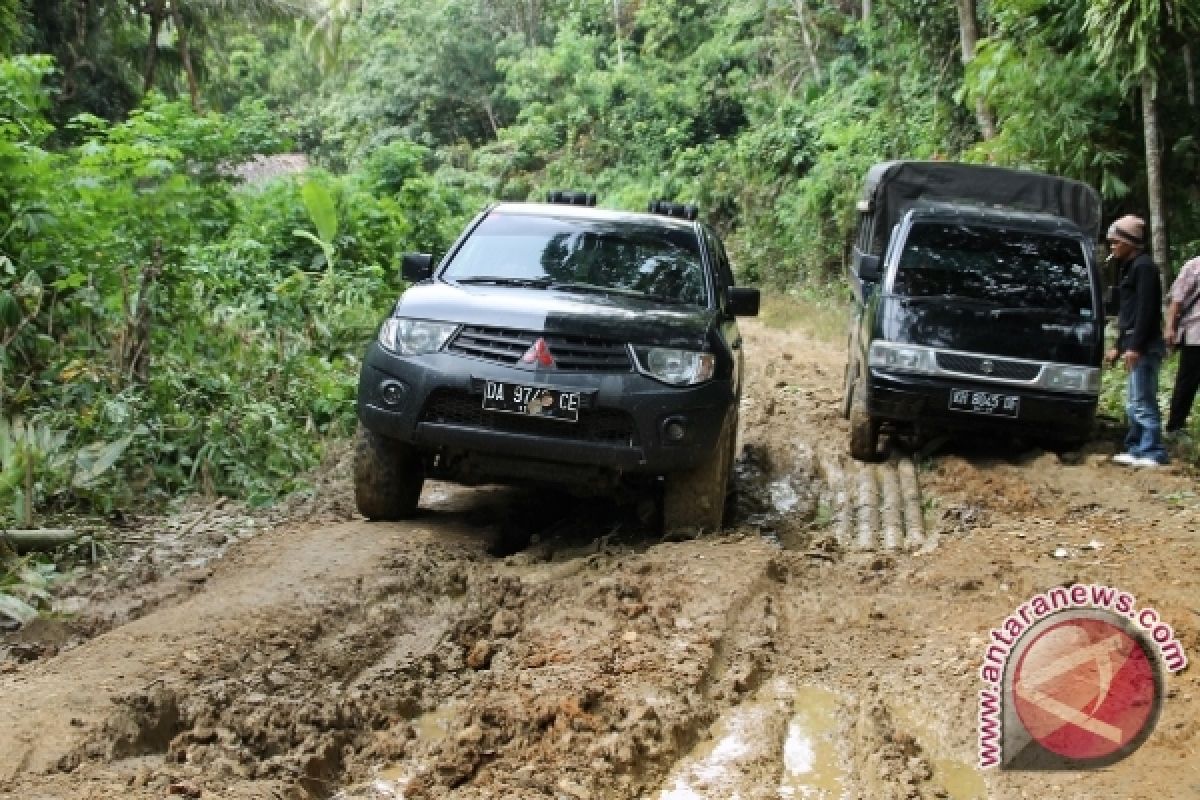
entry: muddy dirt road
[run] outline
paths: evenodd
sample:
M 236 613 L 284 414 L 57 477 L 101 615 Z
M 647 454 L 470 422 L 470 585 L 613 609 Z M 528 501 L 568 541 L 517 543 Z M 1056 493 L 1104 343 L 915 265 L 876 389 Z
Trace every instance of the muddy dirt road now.
M 326 476 L 315 494 L 262 519 L 213 508 L 132 525 L 142 549 L 122 548 L 109 580 L 92 579 L 85 599 L 63 599 L 77 613 L 6 637 L 0 649 L 0 798 L 655 798 L 1200 798 L 1200 505 L 1195 477 L 1176 469 L 1137 473 L 1105 463 L 1112 445 L 1101 441 L 1071 459 L 1000 443 L 905 456 L 865 469 L 845 457 L 846 425 L 837 414 L 843 353 L 836 344 L 754 323 L 746 325 L 750 379 L 744 405 L 737 522 L 725 535 L 684 542 L 660 542 L 639 523 L 639 510 L 507 490 L 426 486 L 421 517 L 406 524 L 369 524 L 351 514 L 345 465 Z M 1141 749 L 1120 763 L 1094 772 L 1016 773 L 977 769 L 977 705 L 986 634 L 1036 592 L 1082 581 L 1126 589 L 1169 621 L 1194 664 L 1167 679 L 1167 698 L 1155 731 Z

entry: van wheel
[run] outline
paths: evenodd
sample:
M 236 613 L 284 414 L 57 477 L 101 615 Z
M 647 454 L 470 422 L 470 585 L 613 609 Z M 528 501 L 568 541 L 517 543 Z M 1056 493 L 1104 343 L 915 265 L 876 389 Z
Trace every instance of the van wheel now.
M 356 504 L 359 512 L 369 520 L 378 521 L 400 520 L 410 517 L 415 513 L 424 480 L 424 466 L 419 456 L 411 445 L 386 438 L 360 427 L 357 435 L 353 468 Z
M 850 409 L 848 418 L 850 422 L 850 454 L 854 459 L 864 462 L 874 462 L 879 460 L 880 420 L 867 413 L 865 399 L 856 381 L 851 393 Z
M 714 532 L 720 529 L 723 521 L 732 466 L 733 448 L 729 442 L 736 437 L 736 417 L 731 413 L 726 419 L 718 441 L 706 459 L 691 470 L 669 474 L 665 477 L 662 506 L 664 538 L 677 539 L 690 538 L 705 532 Z

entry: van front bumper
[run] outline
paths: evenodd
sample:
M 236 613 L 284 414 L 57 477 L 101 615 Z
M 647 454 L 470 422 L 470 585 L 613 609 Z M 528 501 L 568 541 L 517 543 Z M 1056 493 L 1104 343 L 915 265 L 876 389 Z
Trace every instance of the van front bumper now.
M 934 429 L 1001 432 L 1013 435 L 1024 433 L 1062 439 L 1080 439 L 1089 435 L 1094 422 L 1098 399 L 1096 395 L 1062 393 L 989 382 L 901 374 L 871 370 L 867 406 L 870 415 L 896 427 L 921 427 Z M 955 409 L 952 400 L 955 392 L 983 392 L 1017 399 L 1015 415 L 1005 415 L 1002 405 L 993 413 Z

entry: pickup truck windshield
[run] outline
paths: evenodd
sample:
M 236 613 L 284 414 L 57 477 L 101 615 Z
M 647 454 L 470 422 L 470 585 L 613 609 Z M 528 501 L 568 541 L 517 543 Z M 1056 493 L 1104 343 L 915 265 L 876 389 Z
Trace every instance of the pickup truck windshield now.
M 972 226 L 918 221 L 911 229 L 902 251 L 891 290 L 894 295 L 976 301 L 1003 308 L 1045 309 L 1089 317 L 1093 315 L 1092 294 L 1083 240 L 1066 236 L 993 226 Z
M 623 221 L 588 220 L 565 217 L 494 213 L 480 223 L 455 255 L 440 277 L 444 280 L 471 283 L 487 279 L 519 279 L 512 285 L 556 286 L 599 289 L 703 306 L 707 305 L 708 293 L 698 237 L 694 230 L 634 224 Z

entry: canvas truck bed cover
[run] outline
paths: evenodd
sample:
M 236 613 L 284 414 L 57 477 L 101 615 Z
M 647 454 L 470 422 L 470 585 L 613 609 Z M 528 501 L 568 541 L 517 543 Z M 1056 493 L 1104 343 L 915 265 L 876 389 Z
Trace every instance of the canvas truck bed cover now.
M 874 165 L 866 175 L 862 199 L 866 209 L 874 210 L 876 215 L 872 252 L 880 254 L 893 227 L 906 211 L 918 204 L 927 202 L 956 203 L 1053 215 L 1070 220 L 1087 236 L 1095 240 L 1099 234 L 1101 222 L 1101 197 L 1093 187 L 1079 181 L 1030 171 L 964 163 L 924 161 L 890 161 Z

